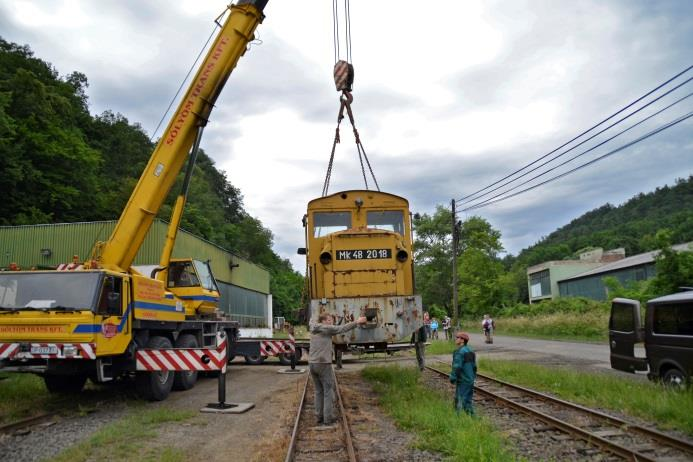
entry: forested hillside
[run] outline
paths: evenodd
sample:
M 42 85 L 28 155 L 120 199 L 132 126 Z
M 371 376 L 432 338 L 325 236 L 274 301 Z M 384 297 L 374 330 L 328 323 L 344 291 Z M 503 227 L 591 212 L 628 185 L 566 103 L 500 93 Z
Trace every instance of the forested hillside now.
M 528 266 L 549 260 L 558 260 L 574 256 L 578 251 L 590 247 L 601 247 L 605 249 L 624 247 L 628 256 L 656 249 L 655 235 L 659 229 L 667 228 L 671 233 L 671 239 L 673 243 L 693 242 L 693 175 L 685 179 L 679 179 L 674 186 L 664 186 L 646 194 L 641 193 L 619 206 L 608 204 L 588 212 L 545 237 L 536 244 L 520 252 L 517 259 Z
M 0 188 L 4 197 L 0 204 L 0 225 L 16 225 L 117 219 L 155 146 L 138 124 L 129 122 L 125 116 L 108 112 L 93 117 L 88 110 L 88 78 L 77 71 L 62 77 L 50 64 L 34 56 L 29 47 L 10 43 L 0 38 Z M 198 158 L 182 223 L 183 228 L 270 269 L 275 313 L 290 316 L 289 311 L 298 308 L 303 278 L 272 250 L 272 233 L 244 210 L 241 192 L 228 181 L 224 173 L 216 168 L 213 160 L 201 150 Z M 175 185 L 159 215 L 163 220 L 168 220 L 175 195 L 181 186 Z

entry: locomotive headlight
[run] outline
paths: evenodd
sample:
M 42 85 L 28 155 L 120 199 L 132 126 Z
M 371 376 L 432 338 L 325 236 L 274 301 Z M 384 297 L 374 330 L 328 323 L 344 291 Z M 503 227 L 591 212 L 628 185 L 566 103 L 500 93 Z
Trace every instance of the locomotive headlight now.
M 407 260 L 409 255 L 407 251 L 402 249 L 396 253 L 396 258 L 398 261 L 403 263 L 404 262 Z
M 321 263 L 325 265 L 329 264 L 332 260 L 332 256 L 330 252 L 328 251 L 324 251 L 320 254 L 319 258 Z

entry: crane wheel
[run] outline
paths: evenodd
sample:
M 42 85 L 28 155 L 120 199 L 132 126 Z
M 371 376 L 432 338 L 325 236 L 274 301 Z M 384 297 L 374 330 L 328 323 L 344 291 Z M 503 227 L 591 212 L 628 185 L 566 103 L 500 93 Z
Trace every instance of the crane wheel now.
M 197 381 L 198 375 L 198 371 L 181 371 L 174 374 L 173 390 L 188 390 L 194 387 Z M 197 338 L 191 334 L 184 334 L 179 336 L 175 343 L 175 348 L 197 348 L 198 346 Z
M 146 400 L 155 401 L 162 401 L 166 399 L 170 393 L 174 380 L 174 373 L 170 371 L 158 371 L 154 372 L 136 372 L 136 389 L 139 395 Z M 168 349 L 172 348 L 172 344 L 168 338 L 160 336 L 152 336 L 147 343 L 147 348 L 154 349 Z

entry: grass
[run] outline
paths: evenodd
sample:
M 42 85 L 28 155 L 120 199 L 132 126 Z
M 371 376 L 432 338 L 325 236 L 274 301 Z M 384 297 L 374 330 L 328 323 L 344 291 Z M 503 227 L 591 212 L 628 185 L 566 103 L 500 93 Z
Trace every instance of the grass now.
M 609 313 L 594 311 L 580 313 L 554 313 L 535 316 L 528 316 L 522 315 L 509 318 L 502 318 L 496 319 L 497 328 L 495 333 L 499 335 L 514 335 L 518 336 L 551 339 L 571 340 L 604 341 L 608 339 L 608 323 Z M 470 323 L 464 326 L 469 329 L 478 329 L 478 323 Z
M 413 368 L 405 368 L 398 366 L 368 366 L 362 372 L 364 377 L 373 384 L 375 390 L 379 395 L 380 404 L 396 421 L 401 428 L 413 432 L 416 436 L 415 444 L 417 448 L 442 453 L 450 460 L 459 461 L 499 461 L 516 460 L 515 456 L 506 448 L 502 438 L 484 418 L 472 418 L 464 414 L 458 416 L 451 407 L 452 397 L 425 388 L 418 383 L 419 373 Z
M 198 414 L 194 412 L 163 407 L 154 409 L 141 407 L 133 409 L 127 416 L 102 428 L 86 440 L 67 449 L 52 459 L 51 462 L 83 462 L 89 460 L 123 460 L 181 462 L 188 459 L 184 451 L 172 447 L 162 448 L 146 447 L 144 443 L 157 436 L 156 429 L 161 425 L 168 422 L 180 422 L 191 418 Z
M 115 386 L 96 386 L 88 382 L 83 391 L 77 395 L 65 395 L 48 393 L 42 378 L 36 375 L 27 373 L 2 373 L 0 383 L 0 425 L 39 414 L 43 412 L 57 412 L 63 414 L 70 414 L 85 415 L 94 410 L 103 400 L 112 401 L 116 399 L 127 400 L 132 400 L 134 394 L 131 387 Z
M 661 428 L 676 429 L 693 436 L 693 394 L 690 390 L 682 392 L 667 389 L 657 383 L 635 381 L 629 378 L 623 378 L 604 374 L 580 372 L 566 368 L 553 368 L 514 361 L 479 359 L 479 368 L 481 372 L 512 383 L 551 393 L 561 398 L 587 406 L 617 411 L 652 422 L 656 422 Z
M 37 414 L 37 410 L 48 410 L 51 406 L 53 399 L 49 394 L 41 378 L 32 374 L 24 374 L 7 373 L 0 375 L 3 379 L 0 382 L 0 424 L 6 423 Z

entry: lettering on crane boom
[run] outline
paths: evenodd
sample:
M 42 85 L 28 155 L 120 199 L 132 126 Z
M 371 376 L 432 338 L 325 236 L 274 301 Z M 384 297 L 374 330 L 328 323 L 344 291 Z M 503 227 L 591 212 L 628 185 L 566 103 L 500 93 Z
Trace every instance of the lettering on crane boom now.
M 360 250 L 340 250 L 336 251 L 336 260 L 352 260 L 375 259 L 386 259 L 392 257 L 392 253 L 391 249 L 364 249 Z

